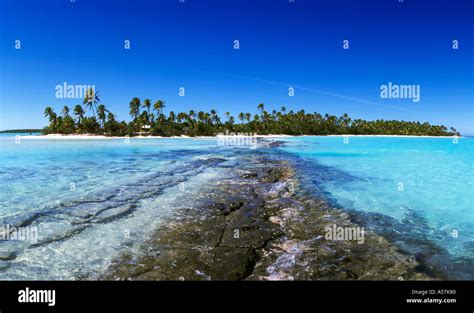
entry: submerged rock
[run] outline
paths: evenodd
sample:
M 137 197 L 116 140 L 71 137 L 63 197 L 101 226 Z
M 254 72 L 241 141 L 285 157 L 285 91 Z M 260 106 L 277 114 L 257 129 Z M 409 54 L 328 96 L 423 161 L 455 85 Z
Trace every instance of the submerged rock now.
M 0 261 L 7 261 L 12 260 L 16 258 L 16 253 L 12 251 L 0 251 Z
M 150 240 L 143 245 L 143 255 L 125 255 L 110 267 L 102 279 L 117 280 L 297 280 L 330 280 L 363 279 L 373 280 L 430 279 L 426 272 L 421 271 L 419 261 L 399 252 L 397 248 L 384 238 L 367 231 L 363 243 L 353 240 L 326 240 L 327 227 L 335 224 L 346 227 L 358 227 L 347 214 L 332 207 L 322 199 L 294 195 L 297 184 L 293 169 L 285 162 L 260 156 L 250 155 L 242 168 L 232 169 L 229 178 L 209 186 L 203 186 L 204 197 L 197 199 L 193 208 L 184 208 L 157 230 Z

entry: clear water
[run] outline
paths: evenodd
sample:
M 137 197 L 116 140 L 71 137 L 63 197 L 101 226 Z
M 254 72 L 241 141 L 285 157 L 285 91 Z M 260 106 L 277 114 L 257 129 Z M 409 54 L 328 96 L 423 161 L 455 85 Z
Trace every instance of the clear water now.
M 299 157 L 303 162 L 299 162 L 304 173 L 314 185 L 315 192 L 327 196 L 336 204 L 345 209 L 365 214 L 370 227 L 372 221 L 375 230 L 377 213 L 390 218 L 391 224 L 398 227 L 388 231 L 394 233 L 403 229 L 405 237 L 411 234 L 430 241 L 446 251 L 451 257 L 448 262 L 462 261 L 472 274 L 474 264 L 474 137 L 459 138 L 457 142 L 450 138 L 420 138 L 366 137 L 350 136 L 346 144 L 343 137 L 333 137 L 303 137 L 284 139 L 287 144 L 281 149 Z M 461 272 L 455 277 L 466 278 Z M 455 270 L 457 265 L 450 264 Z
M 15 136 L 3 134 L 0 138 L 0 225 L 38 227 L 41 241 L 37 244 L 21 241 L 0 241 L 0 279 L 74 279 L 82 277 L 95 278 L 123 251 L 134 252 L 158 224 L 176 208 L 192 205 L 202 186 L 226 176 L 229 165 L 236 164 L 241 151 L 237 148 L 219 147 L 215 139 L 131 139 L 129 144 L 123 139 L 24 139 L 15 144 Z M 441 264 L 448 263 L 456 278 L 472 279 L 474 271 L 474 207 L 473 203 L 474 138 L 460 138 L 457 143 L 447 138 L 350 137 L 347 144 L 342 137 L 291 137 L 282 139 L 286 145 L 277 149 L 253 150 L 245 149 L 246 153 L 270 153 L 295 161 L 306 188 L 315 195 L 327 197 L 343 209 L 350 210 L 364 217 L 368 227 L 387 235 L 401 234 L 394 241 L 413 253 L 433 254 L 431 258 L 442 255 Z M 418 245 L 405 245 L 413 238 L 422 239 L 433 244 L 438 250 L 425 245 L 417 251 Z M 380 220 L 384 221 L 389 230 L 380 228 Z M 7 260 L 13 252 L 16 256 Z
M 74 279 L 82 277 L 95 278 L 122 252 L 135 251 L 159 223 L 176 207 L 188 207 L 192 204 L 199 189 L 209 181 L 218 179 L 224 170 L 219 167 L 222 160 L 231 160 L 224 149 L 219 154 L 220 159 L 215 160 L 216 140 L 160 139 L 130 139 L 129 143 L 124 139 L 23 139 L 18 144 L 13 136 L 3 136 L 0 140 L 0 227 L 7 225 L 37 228 L 40 240 L 36 244 L 30 240 L 16 241 L 0 241 L 0 279 Z M 13 252 L 17 256 L 12 260 L 6 260 Z

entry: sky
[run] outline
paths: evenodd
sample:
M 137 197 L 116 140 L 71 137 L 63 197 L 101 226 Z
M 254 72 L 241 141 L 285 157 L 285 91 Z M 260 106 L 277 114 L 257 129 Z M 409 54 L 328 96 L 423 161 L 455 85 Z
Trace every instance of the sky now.
M 83 100 L 57 98 L 55 86 L 65 83 L 72 85 L 94 85 L 99 92 L 102 103 L 122 120 L 130 121 L 128 104 L 133 97 L 166 101 L 165 112 L 216 109 L 222 116 L 228 111 L 235 115 L 241 112 L 257 113 L 257 104 L 263 103 L 268 111 L 285 106 L 289 109 L 340 115 L 347 113 L 354 118 L 411 120 L 453 126 L 465 135 L 474 135 L 473 99 L 474 81 L 474 51 L 473 47 L 474 1 L 470 0 L 382 0 L 378 1 L 360 0 L 208 0 L 129 0 L 0 0 L 0 129 L 41 128 L 48 123 L 43 114 L 45 106 L 51 106 L 59 113 L 64 105 L 72 107 Z M 420 85 L 420 101 L 381 98 L 380 87 L 389 83 L 401 85 Z M 130 49 L 125 49 L 124 40 L 130 40 Z M 453 40 L 458 40 L 458 49 L 453 49 Z M 289 87 L 294 88 L 294 96 L 288 95 Z M 348 40 L 349 50 L 343 47 L 344 40 Z M 185 92 L 184 97 L 178 94 L 182 86 Z M 239 49 L 235 49 L 235 40 L 239 41 Z

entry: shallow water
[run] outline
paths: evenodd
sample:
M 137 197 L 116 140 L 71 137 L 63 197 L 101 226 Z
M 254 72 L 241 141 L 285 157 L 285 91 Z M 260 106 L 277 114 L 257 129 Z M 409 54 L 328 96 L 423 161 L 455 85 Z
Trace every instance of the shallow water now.
M 174 209 L 191 206 L 200 192 L 200 187 L 225 177 L 228 167 L 239 166 L 239 156 L 243 153 L 270 153 L 296 162 L 302 180 L 313 195 L 328 197 L 341 208 L 357 212 L 371 225 L 373 214 L 378 214 L 390 220 L 392 226 L 386 234 L 402 233 L 404 238 L 394 238 L 402 246 L 411 239 L 420 237 L 443 249 L 443 255 L 449 262 L 463 258 L 463 266 L 457 269 L 457 278 L 470 278 L 467 272 L 472 271 L 474 228 L 473 183 L 474 139 L 461 137 L 456 144 L 445 138 L 404 138 L 350 137 L 347 144 L 339 137 L 312 137 L 282 138 L 286 145 L 277 149 L 248 149 L 249 147 L 219 147 L 216 139 L 148 139 L 132 138 L 129 143 L 124 139 L 84 139 L 78 140 L 24 139 L 15 144 L 15 136 L 0 137 L 0 224 L 39 228 L 40 241 L 36 243 L 25 241 L 0 241 L 0 279 L 62 279 L 95 278 L 122 252 L 133 252 Z M 372 223 L 374 230 L 381 231 L 380 225 Z M 431 253 L 425 249 L 419 253 Z
M 83 140 L 22 139 L 20 143 L 15 143 L 14 137 L 0 138 L 0 225 L 24 226 L 38 229 L 39 242 L 32 242 L 32 238 L 22 241 L 0 241 L 0 257 L 9 258 L 16 255 L 12 260 L 0 261 L 0 279 L 72 279 L 82 277 L 93 278 L 122 252 L 135 248 L 149 236 L 162 219 L 176 207 L 191 205 L 200 187 L 210 180 L 220 178 L 219 165 L 230 158 L 226 154 L 226 149 L 222 149 L 217 159 L 215 152 L 216 140 L 156 139 L 130 139 L 129 144 L 125 139 Z
M 451 263 L 462 260 L 464 265 L 458 268 L 457 278 L 471 278 L 474 271 L 474 138 L 459 138 L 457 142 L 449 138 L 403 138 L 381 137 L 359 137 L 351 136 L 345 142 L 343 137 L 304 137 L 283 139 L 287 144 L 280 149 L 300 158 L 299 164 L 305 175 L 314 185 L 314 193 L 330 198 L 337 206 L 358 213 L 366 217 L 370 229 L 371 221 L 374 229 L 381 230 L 380 223 L 376 224 L 376 217 L 384 216 L 392 228 L 382 232 L 391 235 L 397 240 L 396 233 L 401 233 L 399 238 L 411 236 L 430 241 L 441 248 L 446 250 L 450 257 L 446 262 L 456 271 L 456 265 Z M 411 252 L 431 253 L 429 251 L 418 251 L 416 247 L 409 247 L 400 244 Z M 462 272 L 467 268 L 470 274 Z

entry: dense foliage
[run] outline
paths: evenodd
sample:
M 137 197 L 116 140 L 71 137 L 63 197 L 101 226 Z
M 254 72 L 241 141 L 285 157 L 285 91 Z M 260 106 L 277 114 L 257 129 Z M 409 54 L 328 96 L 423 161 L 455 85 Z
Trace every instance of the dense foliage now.
M 453 128 L 448 129 L 443 125 L 431 125 L 427 122 L 423 123 L 391 120 L 383 120 L 368 121 L 360 119 L 351 119 L 346 113 L 340 117 L 326 114 L 308 113 L 303 110 L 295 112 L 286 110 L 285 106 L 278 110 L 266 111 L 263 103 L 258 105 L 259 114 L 242 113 L 238 115 L 238 122 L 229 112 L 225 112 L 225 119 L 221 118 L 214 109 L 209 112 L 193 111 L 176 113 L 171 110 L 166 116 L 164 112 L 165 102 L 160 99 L 153 104 L 149 99 L 141 100 L 136 97 L 129 102 L 129 111 L 132 121 L 128 123 L 116 121 L 116 116 L 100 103 L 99 94 L 90 89 L 81 106 L 77 104 L 71 112 L 68 106 L 64 106 L 60 115 L 56 114 L 51 107 L 47 107 L 44 112 L 50 123 L 42 132 L 47 133 L 74 134 L 101 134 L 109 136 L 144 135 L 177 136 L 181 135 L 196 136 L 212 136 L 220 133 L 233 132 L 265 134 L 310 135 L 348 134 L 385 135 L 417 135 L 446 136 L 461 135 Z M 91 112 L 91 116 L 87 116 L 85 112 Z

